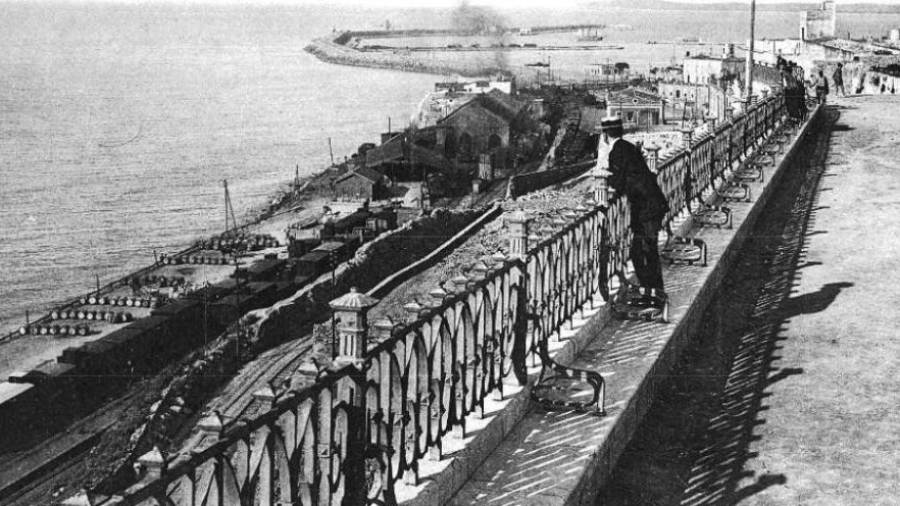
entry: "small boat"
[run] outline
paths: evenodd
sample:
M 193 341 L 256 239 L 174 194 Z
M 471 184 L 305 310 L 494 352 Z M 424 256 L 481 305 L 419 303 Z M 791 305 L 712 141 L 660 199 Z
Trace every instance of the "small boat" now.
M 531 63 L 525 64 L 525 66 L 530 67 L 547 67 L 551 66 L 547 63 L 541 62 L 534 62 L 536 63 Z

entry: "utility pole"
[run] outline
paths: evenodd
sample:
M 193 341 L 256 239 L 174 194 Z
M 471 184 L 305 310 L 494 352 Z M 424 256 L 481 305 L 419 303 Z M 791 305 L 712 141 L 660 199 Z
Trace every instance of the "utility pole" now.
M 237 229 L 237 223 L 235 217 L 228 187 L 227 180 L 223 180 L 224 191 L 225 199 L 225 233 L 227 234 L 232 230 L 229 227 L 229 215 L 231 220 L 232 228 Z
M 333 152 L 332 141 L 331 137 L 328 137 L 328 142 L 330 158 L 331 165 L 334 166 L 334 157 Z
M 756 0 L 751 0 L 750 23 L 750 36 L 748 50 L 746 60 L 746 68 L 745 72 L 746 76 L 746 99 L 749 103 L 751 99 L 753 88 L 753 65 L 755 41 L 755 22 Z

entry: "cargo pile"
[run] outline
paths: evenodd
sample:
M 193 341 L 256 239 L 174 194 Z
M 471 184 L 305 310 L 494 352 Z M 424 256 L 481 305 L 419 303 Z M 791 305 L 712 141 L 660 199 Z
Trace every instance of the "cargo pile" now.
M 237 235 L 231 234 L 223 235 L 225 234 L 208 239 L 200 240 L 195 244 L 200 248 L 206 250 L 215 250 L 225 253 L 248 251 L 257 251 L 280 246 L 280 242 L 272 236 L 268 234 L 243 234 Z

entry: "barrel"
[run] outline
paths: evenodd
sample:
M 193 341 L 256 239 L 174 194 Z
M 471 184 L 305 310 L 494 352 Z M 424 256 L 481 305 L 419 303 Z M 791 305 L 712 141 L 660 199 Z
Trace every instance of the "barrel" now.
M 51 320 L 56 320 L 60 319 L 60 314 L 59 310 L 53 310 L 52 312 L 51 310 L 50 316 Z
M 106 305 L 110 304 L 110 297 L 105 296 L 100 299 L 100 303 L 104 305 Z
M 88 304 L 92 305 L 97 304 L 97 297 L 95 296 L 90 296 L 88 299 Z
M 45 326 L 43 325 L 39 327 L 40 329 L 40 334 L 43 335 L 47 335 L 49 332 L 49 326 Z
M 71 309 L 70 309 L 65 312 L 65 318 L 68 319 L 72 319 L 76 317 L 77 313 L 75 310 Z
M 86 336 L 89 332 L 89 327 L 86 325 L 80 325 L 76 330 L 77 334 L 80 336 Z
M 84 310 L 79 310 L 77 313 L 77 319 L 81 320 L 86 319 L 86 314 L 88 313 Z
M 19 335 L 23 335 L 22 336 L 30 334 L 29 333 L 29 328 L 25 326 L 21 326 L 18 330 Z

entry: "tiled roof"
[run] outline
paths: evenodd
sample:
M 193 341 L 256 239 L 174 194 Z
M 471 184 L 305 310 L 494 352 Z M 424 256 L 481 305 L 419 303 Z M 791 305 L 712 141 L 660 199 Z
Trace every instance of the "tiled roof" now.
M 349 172 L 338 178 L 335 182 L 339 182 L 349 178 L 356 175 L 375 183 L 379 182 L 383 177 L 382 173 L 374 169 L 367 167 L 361 167 L 353 171 Z

